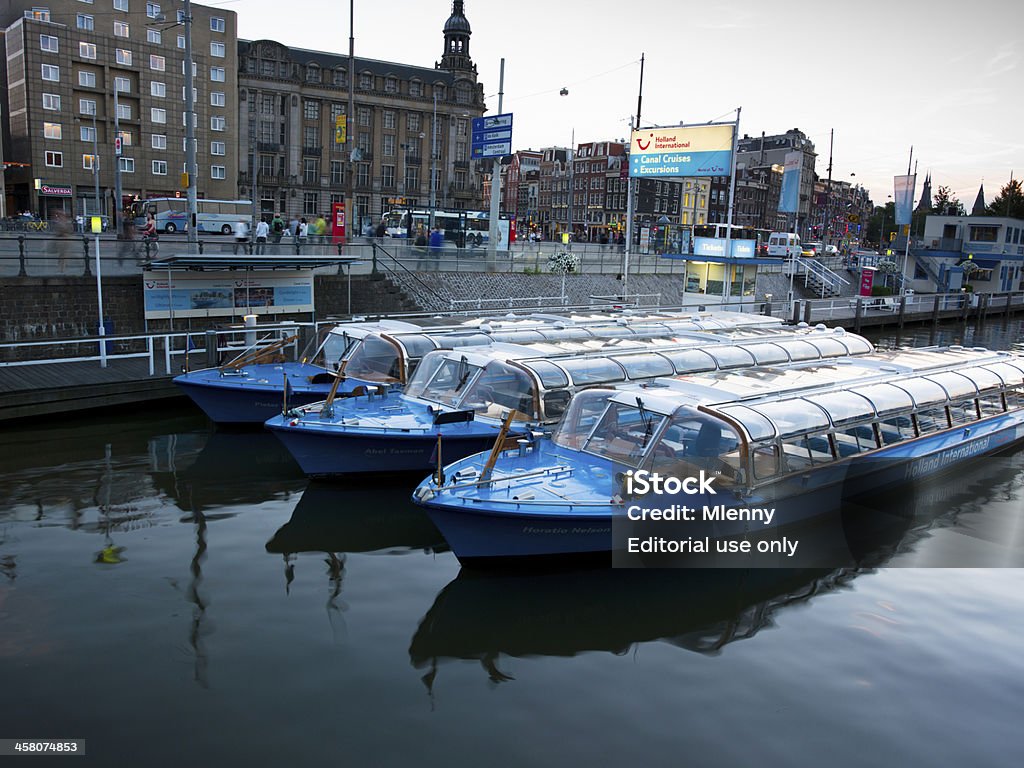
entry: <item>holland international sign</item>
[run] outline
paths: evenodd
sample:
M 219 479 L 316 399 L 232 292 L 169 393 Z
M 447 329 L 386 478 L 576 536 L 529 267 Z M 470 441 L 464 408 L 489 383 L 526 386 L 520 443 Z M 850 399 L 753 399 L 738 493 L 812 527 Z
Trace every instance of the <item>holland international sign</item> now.
M 636 130 L 631 133 L 629 176 L 634 177 L 668 177 L 723 176 L 731 174 L 734 124 L 725 124 Z

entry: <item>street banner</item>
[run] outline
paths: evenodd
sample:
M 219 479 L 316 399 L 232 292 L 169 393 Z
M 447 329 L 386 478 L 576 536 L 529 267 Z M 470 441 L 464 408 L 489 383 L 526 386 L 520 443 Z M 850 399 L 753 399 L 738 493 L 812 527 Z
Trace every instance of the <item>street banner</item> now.
M 780 195 L 779 212 L 796 213 L 799 209 L 799 193 L 803 154 L 799 152 L 790 152 L 785 155 L 784 164 L 784 170 Z
M 631 135 L 629 177 L 670 177 L 723 176 L 731 174 L 734 124 L 721 125 L 683 126 L 667 128 L 634 130 Z
M 910 225 L 912 220 L 913 200 L 916 182 L 916 174 L 894 177 L 895 225 Z
M 287 270 L 268 273 L 226 271 L 182 272 L 143 272 L 143 305 L 145 319 L 166 319 L 172 311 L 175 318 L 217 317 L 239 317 L 246 314 L 274 314 L 312 312 L 314 307 L 312 270 L 298 271 Z

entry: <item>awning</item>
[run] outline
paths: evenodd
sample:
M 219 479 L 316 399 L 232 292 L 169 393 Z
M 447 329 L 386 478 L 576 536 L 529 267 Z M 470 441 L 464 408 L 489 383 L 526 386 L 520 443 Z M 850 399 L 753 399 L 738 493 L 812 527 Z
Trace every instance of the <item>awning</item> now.
M 220 254 L 177 254 L 152 259 L 146 266 L 149 270 L 172 269 L 205 271 L 232 270 L 240 270 L 313 269 L 355 263 L 362 260 L 358 256 L 321 255 L 272 255 Z

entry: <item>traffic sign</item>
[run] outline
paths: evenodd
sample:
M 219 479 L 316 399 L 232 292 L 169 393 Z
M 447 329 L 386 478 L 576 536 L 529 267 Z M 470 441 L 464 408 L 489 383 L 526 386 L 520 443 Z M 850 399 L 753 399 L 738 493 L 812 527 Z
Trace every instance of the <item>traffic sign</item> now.
M 115 137 L 115 142 L 114 146 L 115 150 L 115 155 L 119 157 L 122 153 L 122 137 L 118 136 L 119 137 Z
M 471 158 L 500 157 L 512 154 L 511 146 L 513 117 L 512 113 L 508 113 L 472 119 L 472 133 Z

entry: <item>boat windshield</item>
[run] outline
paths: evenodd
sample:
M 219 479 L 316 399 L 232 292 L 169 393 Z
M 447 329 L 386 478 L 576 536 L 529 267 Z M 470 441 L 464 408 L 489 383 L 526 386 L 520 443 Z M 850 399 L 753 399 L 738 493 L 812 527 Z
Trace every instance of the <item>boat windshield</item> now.
M 405 395 L 427 400 L 449 406 L 456 406 L 474 385 L 476 378 L 483 369 L 468 362 L 465 356 L 454 358 L 442 354 L 430 353 L 422 360 L 405 389 Z
M 344 364 L 344 373 L 346 377 L 376 382 L 393 383 L 402 380 L 401 351 L 397 345 L 375 334 L 371 334 L 362 339 Z
M 680 478 L 697 476 L 701 470 L 722 476 L 721 483 L 730 482 L 741 470 L 740 439 L 734 428 L 722 420 L 688 408 L 681 408 L 674 415 L 652 451 L 651 470 L 661 474 Z
M 596 427 L 583 446 L 583 451 L 620 463 L 636 467 L 651 445 L 654 437 L 665 420 L 664 416 L 645 410 L 641 401 L 635 405 L 610 402 L 600 418 Z
M 579 391 L 571 400 L 565 413 L 552 435 L 552 440 L 556 445 L 575 450 L 580 450 L 606 407 L 608 399 L 615 394 L 614 390 L 597 389 Z
M 470 409 L 484 417 L 502 418 L 503 414 L 511 410 L 516 410 L 515 420 L 532 420 L 537 418 L 535 391 L 530 377 L 523 371 L 499 361 L 492 361 L 485 366 L 481 375 L 475 378 L 470 386 L 464 388 L 465 394 L 460 403 L 461 409 Z
M 328 333 L 320 347 L 315 358 L 322 366 L 332 371 L 336 371 L 357 346 L 358 339 L 352 337 L 345 333 Z

